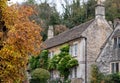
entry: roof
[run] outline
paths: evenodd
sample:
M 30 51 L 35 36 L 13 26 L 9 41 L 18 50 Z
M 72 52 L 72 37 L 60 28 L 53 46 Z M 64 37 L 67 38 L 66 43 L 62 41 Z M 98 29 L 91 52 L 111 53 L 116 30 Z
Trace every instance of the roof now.
M 120 29 L 116 30 L 114 35 L 112 36 L 115 37 L 120 37 L 120 30 L 118 30 Z
M 67 30 L 62 33 L 59 34 L 59 35 L 52 37 L 54 38 L 48 39 L 43 43 L 46 45 L 45 49 L 53 47 L 58 45 L 63 44 L 67 42 L 78 38 L 82 36 L 81 35 L 88 27 L 94 20 L 95 19 L 93 19 L 89 21 L 74 27 L 71 29 Z

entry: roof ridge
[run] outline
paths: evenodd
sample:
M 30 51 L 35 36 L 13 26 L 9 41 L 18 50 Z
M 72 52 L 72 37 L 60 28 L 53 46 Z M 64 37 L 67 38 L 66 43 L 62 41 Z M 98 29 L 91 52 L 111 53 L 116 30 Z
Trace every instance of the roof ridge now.
M 90 22 L 94 20 L 95 19 L 90 19 L 92 20 L 86 21 L 86 22 L 79 25 L 75 26 L 72 28 L 62 32 L 63 33 L 61 33 L 57 35 L 52 38 L 46 40 L 50 40 L 60 35 L 73 30 L 80 27 L 81 26 Z
M 49 48 L 62 44 L 75 39 L 80 37 L 80 36 L 85 30 L 86 29 L 87 29 L 90 24 L 95 20 L 93 19 L 91 20 L 90 20 L 86 22 L 74 27 L 71 29 L 67 30 L 63 32 L 58 35 L 57 35 L 52 38 L 48 39 L 45 41 L 43 42 L 48 46 L 45 48 Z

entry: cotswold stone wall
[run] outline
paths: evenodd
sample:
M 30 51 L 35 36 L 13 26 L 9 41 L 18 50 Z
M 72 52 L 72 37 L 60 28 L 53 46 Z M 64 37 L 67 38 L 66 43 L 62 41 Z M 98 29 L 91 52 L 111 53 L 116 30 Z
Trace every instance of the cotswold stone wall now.
M 97 64 L 99 68 L 102 73 L 107 74 L 111 73 L 110 63 L 114 61 L 115 62 L 120 61 L 120 48 L 114 48 L 114 40 L 113 35 L 115 34 L 116 30 L 120 29 L 120 23 L 115 29 L 113 32 L 111 36 L 106 43 L 103 48 L 102 48 L 100 53 L 99 56 L 96 61 L 97 61 Z
M 90 79 L 89 81 L 90 77 L 91 65 L 96 63 L 95 62 L 95 61 L 98 56 L 99 52 L 100 54 L 100 49 L 110 35 L 112 31 L 112 29 L 104 18 L 99 18 L 95 19 L 93 23 L 86 29 L 82 35 L 87 38 L 87 75 L 88 83 L 89 83 Z

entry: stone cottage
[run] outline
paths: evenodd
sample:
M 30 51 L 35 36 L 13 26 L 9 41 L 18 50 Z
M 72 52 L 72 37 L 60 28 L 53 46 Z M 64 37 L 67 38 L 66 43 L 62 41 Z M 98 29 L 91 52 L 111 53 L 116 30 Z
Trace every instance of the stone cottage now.
M 103 74 L 108 74 L 113 73 L 120 72 L 120 19 L 116 19 L 114 22 L 113 31 L 106 41 L 101 48 L 101 50 L 96 60 L 96 61 L 101 72 L 105 73 Z
M 119 67 L 118 66 L 118 61 L 119 59 L 117 53 L 119 53 L 118 47 L 120 47 L 120 40 L 119 35 L 120 37 L 120 30 L 117 28 L 120 28 L 118 21 L 114 27 L 116 27 L 113 31 L 113 29 L 111 26 L 111 24 L 107 22 L 106 18 L 105 20 L 105 9 L 104 4 L 98 1 L 98 3 L 95 8 L 95 18 L 89 21 L 74 27 L 71 29 L 59 34 L 60 35 L 54 36 L 53 27 L 51 26 L 49 27 L 48 34 L 48 39 L 43 43 L 46 45 L 45 49 L 49 50 L 50 54 L 49 56 L 52 57 L 54 54 L 58 54 L 60 51 L 60 47 L 65 44 L 69 44 L 70 46 L 70 54 L 75 58 L 78 60 L 79 64 L 78 66 L 73 68 L 71 72 L 70 78 L 72 81 L 72 83 L 89 83 L 90 75 L 90 68 L 92 64 L 96 64 L 96 62 L 97 62 L 101 71 L 106 73 L 115 72 L 119 70 L 117 68 L 115 69 L 114 67 Z M 59 77 L 58 73 L 54 71 L 52 73 L 53 76 L 51 77 L 55 78 Z M 110 69 L 110 67 L 112 67 L 114 68 Z M 113 46 L 113 42 L 114 44 L 114 49 Z M 109 52 L 106 52 L 107 51 Z

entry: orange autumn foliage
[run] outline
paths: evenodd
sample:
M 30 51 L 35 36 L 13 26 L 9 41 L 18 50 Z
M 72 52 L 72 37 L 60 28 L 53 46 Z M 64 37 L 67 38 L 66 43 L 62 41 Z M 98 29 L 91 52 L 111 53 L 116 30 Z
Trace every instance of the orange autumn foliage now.
M 11 6 L 7 6 L 7 0 L 0 0 L 0 12 L 1 10 L 0 15 L 3 18 L 0 18 L 0 22 L 4 22 L 3 25 L 4 26 L 6 26 L 6 32 L 2 31 L 3 34 L 0 39 L 1 39 L 0 42 L 2 46 L 0 49 L 0 83 L 14 83 L 12 82 L 20 83 L 24 80 L 25 76 L 25 72 L 28 60 L 28 55 L 33 54 L 35 55 L 36 54 L 40 52 L 41 40 L 42 39 L 40 35 L 41 29 L 36 23 L 32 22 L 29 20 L 29 16 L 33 14 L 31 13 L 35 13 L 34 12 L 32 8 L 33 7 L 27 6 L 22 6 L 22 7 L 15 5 Z M 2 28 L 0 24 L 0 29 Z

